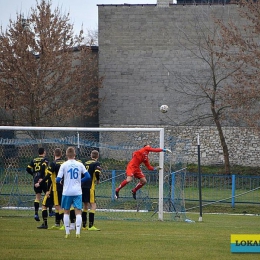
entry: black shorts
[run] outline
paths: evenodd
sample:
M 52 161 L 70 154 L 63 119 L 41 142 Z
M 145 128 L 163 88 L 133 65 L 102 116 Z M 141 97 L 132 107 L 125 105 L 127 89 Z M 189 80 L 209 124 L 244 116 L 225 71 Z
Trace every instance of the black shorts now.
M 61 205 L 62 195 L 62 191 L 52 191 L 53 195 L 53 202 L 55 206 L 60 205 Z
M 45 195 L 43 199 L 42 204 L 42 205 L 46 207 L 49 207 L 54 205 L 53 198 L 53 192 L 50 192 L 50 194 L 48 198 L 46 194 Z
M 89 203 L 95 203 L 95 190 L 86 188 L 82 188 L 82 202 Z
M 34 185 L 34 188 L 35 194 L 40 193 L 44 193 L 42 192 L 46 193 L 47 189 L 47 185 L 43 184 L 45 185 L 42 185 L 36 188 Z

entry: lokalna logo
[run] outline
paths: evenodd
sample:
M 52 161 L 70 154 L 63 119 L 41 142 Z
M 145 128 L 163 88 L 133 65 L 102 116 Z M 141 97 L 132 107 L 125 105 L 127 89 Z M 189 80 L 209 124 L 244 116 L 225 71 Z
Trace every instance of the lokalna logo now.
M 232 253 L 260 253 L 260 234 L 232 234 L 231 237 L 231 246 L 230 248 Z
M 236 240 L 236 246 L 260 246 L 260 241 L 258 240 L 259 241 L 255 240 L 241 240 L 243 241 Z

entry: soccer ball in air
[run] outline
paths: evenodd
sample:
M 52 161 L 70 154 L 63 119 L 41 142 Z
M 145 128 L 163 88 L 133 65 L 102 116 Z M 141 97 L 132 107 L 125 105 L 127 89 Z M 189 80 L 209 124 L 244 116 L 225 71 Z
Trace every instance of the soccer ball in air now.
M 168 106 L 166 105 L 161 105 L 160 110 L 162 113 L 166 113 L 168 110 Z

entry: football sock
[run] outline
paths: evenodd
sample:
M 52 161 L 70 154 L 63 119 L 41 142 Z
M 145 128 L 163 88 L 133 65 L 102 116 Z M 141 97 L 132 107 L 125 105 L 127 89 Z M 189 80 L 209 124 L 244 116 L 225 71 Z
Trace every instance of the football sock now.
M 39 207 L 39 201 L 37 200 L 34 201 L 35 215 L 38 215 Z
M 64 211 L 62 210 L 63 211 L 59 211 L 60 218 L 61 222 L 62 220 L 64 224 Z
M 57 210 L 55 210 L 55 223 L 58 227 L 60 224 L 60 220 L 61 222 L 59 211 Z
M 70 210 L 70 221 L 71 223 L 75 223 L 76 217 L 74 207 L 73 210 Z
M 47 209 L 43 209 L 42 212 L 43 223 L 46 227 L 47 225 L 48 214 Z
M 82 212 L 82 221 L 83 227 L 86 227 L 87 223 L 87 211 L 85 208 Z
M 76 215 L 76 234 L 80 234 L 80 231 L 82 222 L 82 218 L 81 214 L 77 214 L 79 215 Z
M 66 233 L 66 234 L 70 234 L 69 225 L 70 227 L 70 219 L 69 214 L 64 214 L 64 222 Z
M 122 181 L 118 188 L 115 190 L 118 191 L 128 184 L 127 180 L 123 180 L 125 181 Z
M 70 223 L 70 228 L 71 230 L 75 230 L 75 225 L 77 224 L 73 223 Z
M 138 190 L 144 186 L 145 185 L 139 182 L 136 186 L 136 187 L 132 190 L 135 194 L 137 191 Z
M 94 225 L 94 221 L 95 211 L 91 210 L 89 214 L 89 228 L 90 228 Z

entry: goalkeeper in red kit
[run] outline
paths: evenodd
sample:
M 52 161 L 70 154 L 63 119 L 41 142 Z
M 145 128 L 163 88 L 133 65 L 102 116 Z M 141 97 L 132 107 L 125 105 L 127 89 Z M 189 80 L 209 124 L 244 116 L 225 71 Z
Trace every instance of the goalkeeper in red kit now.
M 146 166 L 148 170 L 159 170 L 159 167 L 154 167 L 150 165 L 148 156 L 150 151 L 151 152 L 166 152 L 171 153 L 171 150 L 167 149 L 155 148 L 153 148 L 149 145 L 144 145 L 144 147 L 138 150 L 133 152 L 132 157 L 132 158 L 128 164 L 126 169 L 126 173 L 127 177 L 116 189 L 115 194 L 115 198 L 118 199 L 119 197 L 119 191 L 130 182 L 132 181 L 133 177 L 139 179 L 139 182 L 133 190 L 132 188 L 132 194 L 134 199 L 136 199 L 136 192 L 146 184 L 147 182 L 146 178 L 142 171 L 141 172 L 140 166 L 143 162 L 145 166 Z

